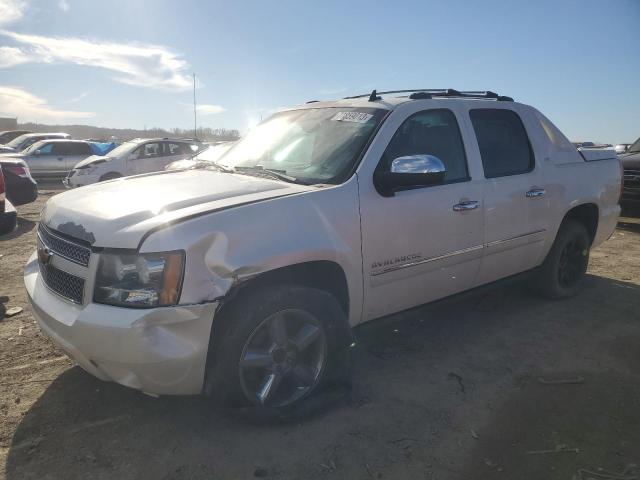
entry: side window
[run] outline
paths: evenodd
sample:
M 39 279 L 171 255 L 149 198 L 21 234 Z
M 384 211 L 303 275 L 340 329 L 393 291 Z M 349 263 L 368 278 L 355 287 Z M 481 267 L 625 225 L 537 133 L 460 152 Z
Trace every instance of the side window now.
M 72 155 L 91 155 L 92 153 L 91 146 L 90 148 L 89 144 L 77 142 L 73 142 L 68 144 L 69 153 Z
M 71 147 L 68 143 L 64 142 L 57 142 L 52 144 L 53 146 L 52 153 L 55 155 L 67 155 L 71 154 Z
M 38 149 L 41 155 L 48 155 L 52 154 L 53 143 L 49 143 L 44 145 Z
M 468 179 L 468 174 L 466 158 L 460 130 L 457 121 L 453 112 L 447 109 L 433 109 L 417 113 L 408 118 L 397 130 L 386 149 L 378 168 L 383 171 L 390 169 L 391 162 L 398 157 L 413 155 L 432 155 L 438 158 L 444 163 L 446 170 L 444 182 L 458 181 Z
M 136 149 L 138 159 L 150 158 L 162 156 L 162 143 L 158 142 L 148 143 L 141 146 Z
M 42 138 L 30 138 L 23 143 L 20 148 L 22 150 L 24 150 L 30 146 L 34 143 L 38 141 L 42 140 Z
M 175 143 L 167 142 L 165 145 L 165 155 L 170 156 L 186 154 L 190 152 L 189 146 L 187 144 L 179 143 Z
M 477 140 L 481 156 L 485 177 L 490 178 L 520 174 L 532 171 L 534 164 L 534 159 L 529 140 L 522 121 L 516 113 L 510 110 L 502 109 L 474 109 L 469 112 Z

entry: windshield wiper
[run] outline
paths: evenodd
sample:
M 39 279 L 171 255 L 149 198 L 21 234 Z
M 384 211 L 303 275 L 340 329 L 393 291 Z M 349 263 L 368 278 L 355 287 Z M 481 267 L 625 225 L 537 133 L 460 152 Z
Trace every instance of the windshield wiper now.
M 286 170 L 269 169 L 259 165 L 251 167 L 245 166 L 238 166 L 233 169 L 238 173 L 261 174 L 265 174 L 274 178 L 292 183 L 302 183 L 296 178 L 286 174 Z
M 231 169 L 212 161 L 200 160 L 196 160 L 196 164 L 189 168 L 196 169 L 206 169 L 213 168 L 218 171 L 226 173 L 231 173 L 235 172 Z

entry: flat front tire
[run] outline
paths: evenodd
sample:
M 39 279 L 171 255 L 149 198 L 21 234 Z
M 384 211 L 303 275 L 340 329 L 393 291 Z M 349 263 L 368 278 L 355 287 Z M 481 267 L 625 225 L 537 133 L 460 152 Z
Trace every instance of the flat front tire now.
M 225 406 L 251 405 L 276 409 L 284 409 L 296 407 L 327 382 L 335 360 L 338 356 L 335 351 L 339 344 L 336 332 L 336 322 L 346 322 L 346 316 L 335 298 L 327 292 L 312 288 L 293 286 L 274 286 L 247 293 L 234 301 L 223 314 L 222 325 L 214 321 L 213 334 L 221 336 L 213 339 L 214 357 L 208 368 L 206 387 L 207 392 Z

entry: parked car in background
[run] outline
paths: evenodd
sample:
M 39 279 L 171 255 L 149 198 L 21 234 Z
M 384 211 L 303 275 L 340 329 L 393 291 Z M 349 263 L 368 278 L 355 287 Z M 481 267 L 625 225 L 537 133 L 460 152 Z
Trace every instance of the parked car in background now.
M 614 147 L 615 150 L 617 154 L 621 154 L 626 152 L 631 145 L 626 143 L 624 144 L 616 144 Z
M 577 148 L 610 148 L 613 146 L 610 144 L 599 143 L 595 142 L 586 141 L 584 142 L 573 142 L 573 145 Z
M 229 150 L 236 142 L 222 142 L 209 146 L 208 147 L 190 158 L 175 161 L 169 164 L 165 168 L 165 170 L 177 170 L 191 168 L 205 167 L 215 162 Z
M 190 157 L 204 148 L 203 144 L 197 140 L 160 138 L 152 139 L 142 139 L 138 138 L 124 143 L 112 150 L 105 156 L 94 155 L 79 163 L 70 171 L 68 177 L 63 181 L 66 187 L 78 187 L 106 180 L 133 175 L 153 172 L 163 170 L 167 164 Z
M 7 130 L 9 131 L 4 131 L 0 132 L 0 146 L 4 145 L 17 137 L 26 134 L 31 133 L 33 133 L 27 130 Z
M 31 175 L 28 165 L 22 159 L 12 158 L 0 158 L 0 167 L 3 171 L 6 194 L 6 198 L 15 206 L 26 204 L 32 202 L 37 198 L 38 192 L 37 184 Z
M 640 206 L 640 137 L 632 144 L 631 144 L 625 153 L 618 155 L 622 164 L 624 173 L 624 182 L 621 202 L 625 206 Z
M 17 158 L 22 160 L 27 163 L 33 176 L 37 178 L 65 178 L 69 171 L 79 162 L 93 155 L 94 150 L 89 142 L 80 140 L 58 139 L 50 139 L 46 140 L 41 140 L 34 143 L 21 152 L 8 156 L 4 158 Z
M 72 137 L 66 133 L 29 133 L 18 136 L 6 144 L 7 145 L 0 146 L 0 154 L 20 152 L 39 140 L 52 139 L 67 139 Z
M 14 230 L 17 222 L 17 212 L 15 208 L 6 197 L 6 189 L 3 170 L 0 164 L 0 235 L 6 234 Z
M 407 95 L 406 90 L 303 105 L 277 113 L 250 132 L 219 160 L 220 168 L 190 169 L 124 178 L 52 196 L 42 210 L 37 248 L 25 267 L 25 287 L 40 328 L 92 375 L 152 394 L 210 394 L 225 404 L 287 408 L 297 405 L 337 374 L 345 375 L 355 325 L 528 271 L 533 288 L 550 299 L 576 295 L 587 269 L 590 249 L 607 240 L 615 229 L 620 210 L 621 168 L 613 149 L 578 151 L 548 119 L 535 109 L 494 93 L 423 90 Z

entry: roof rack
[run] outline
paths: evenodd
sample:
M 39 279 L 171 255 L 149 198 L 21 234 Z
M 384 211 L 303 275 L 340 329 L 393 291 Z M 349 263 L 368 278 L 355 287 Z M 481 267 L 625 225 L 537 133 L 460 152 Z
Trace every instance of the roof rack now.
M 436 97 L 457 98 L 467 98 L 486 99 L 500 101 L 513 101 L 512 97 L 498 95 L 497 93 L 490 91 L 460 91 L 453 89 L 410 89 L 406 90 L 398 90 L 377 92 L 375 89 L 370 94 L 366 94 L 344 97 L 346 99 L 355 99 L 368 97 L 370 101 L 375 101 L 380 99 L 380 95 L 388 94 L 405 93 L 409 94 L 409 99 L 428 99 Z

